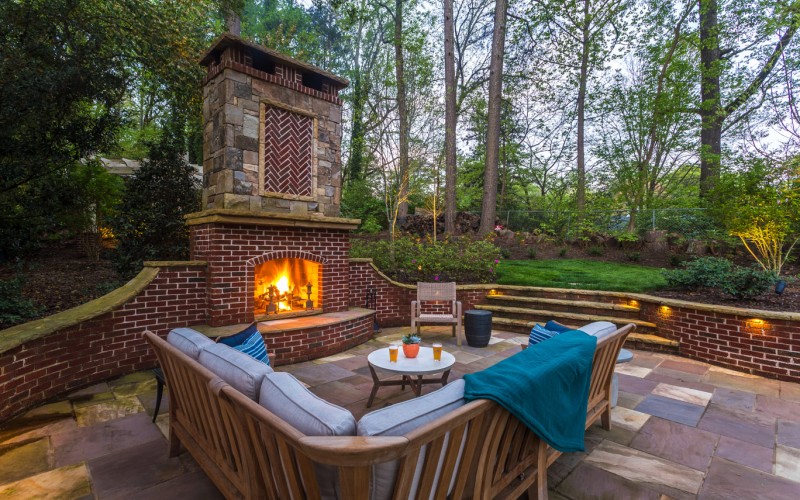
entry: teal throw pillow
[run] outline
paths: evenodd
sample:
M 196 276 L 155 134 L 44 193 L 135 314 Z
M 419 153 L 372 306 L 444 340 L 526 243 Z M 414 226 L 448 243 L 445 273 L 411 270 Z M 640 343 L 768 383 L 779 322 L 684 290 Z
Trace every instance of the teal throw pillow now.
M 550 320 L 545 324 L 544 328 L 552 332 L 560 333 L 564 333 L 564 332 L 573 330 L 573 328 L 568 327 L 559 323 L 554 320 Z
M 561 332 L 555 332 L 547 329 L 538 324 L 536 324 L 531 331 L 528 345 L 529 347 L 558 335 Z

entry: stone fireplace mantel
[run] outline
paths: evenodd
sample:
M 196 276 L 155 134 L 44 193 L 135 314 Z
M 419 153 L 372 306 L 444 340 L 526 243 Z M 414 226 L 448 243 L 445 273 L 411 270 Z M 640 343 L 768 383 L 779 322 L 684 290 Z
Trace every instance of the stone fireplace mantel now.
M 187 225 L 192 226 L 211 223 L 259 226 L 270 226 L 316 228 L 347 230 L 357 229 L 360 223 L 360 219 L 354 219 L 324 216 L 320 214 L 299 214 L 229 209 L 210 209 L 189 214 L 185 217 Z

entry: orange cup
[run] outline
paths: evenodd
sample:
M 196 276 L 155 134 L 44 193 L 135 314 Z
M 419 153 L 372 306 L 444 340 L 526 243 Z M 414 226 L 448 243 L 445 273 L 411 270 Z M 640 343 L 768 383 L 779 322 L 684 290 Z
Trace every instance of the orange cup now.
M 390 362 L 396 363 L 398 360 L 398 355 L 399 347 L 396 345 L 392 345 L 390 346 L 389 347 L 389 358 Z
M 433 357 L 434 361 L 441 361 L 442 349 L 442 344 L 440 343 L 435 343 L 432 345 L 433 351 Z

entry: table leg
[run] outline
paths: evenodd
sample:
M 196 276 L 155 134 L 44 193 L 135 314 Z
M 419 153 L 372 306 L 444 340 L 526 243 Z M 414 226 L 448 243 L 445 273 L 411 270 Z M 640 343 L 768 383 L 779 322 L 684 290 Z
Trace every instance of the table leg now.
M 448 376 L 449 378 L 450 369 L 447 369 L 443 374 L 441 380 L 441 384 L 443 387 L 447 384 Z
M 373 387 L 367 403 L 367 408 L 371 407 L 374 399 L 381 384 L 374 369 L 372 365 L 368 365 L 370 370 L 373 381 Z

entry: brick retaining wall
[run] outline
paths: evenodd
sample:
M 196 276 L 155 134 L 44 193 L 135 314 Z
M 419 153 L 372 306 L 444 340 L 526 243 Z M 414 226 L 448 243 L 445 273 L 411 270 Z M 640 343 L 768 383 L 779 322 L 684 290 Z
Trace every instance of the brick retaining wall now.
M 0 420 L 4 420 L 31 407 L 63 393 L 115 377 L 155 366 L 156 360 L 154 354 L 141 336 L 146 328 L 164 337 L 173 328 L 199 324 L 205 322 L 206 302 L 205 266 L 195 262 L 157 268 L 147 268 L 130 283 L 106 296 L 73 309 L 42 319 L 7 329 L 2 332 L 3 349 L 0 355 Z M 152 275 L 152 279 L 138 291 L 136 280 L 147 280 Z M 20 340 L 31 339 L 5 349 L 15 339 Z M 37 336 L 37 331 L 53 330 L 52 332 Z M 115 307 L 113 299 L 124 301 Z M 111 310 L 93 315 L 104 308 Z M 59 322 L 68 325 L 59 329 Z M 81 315 L 89 317 L 81 321 Z

